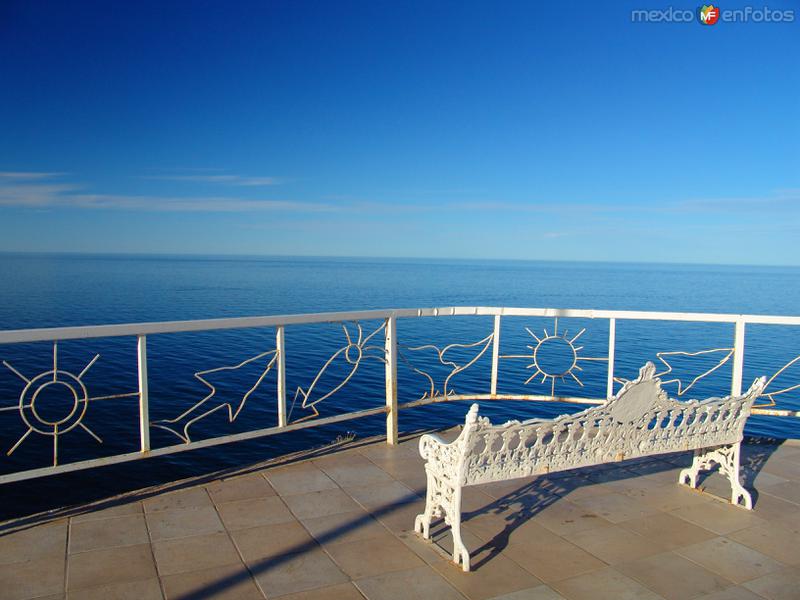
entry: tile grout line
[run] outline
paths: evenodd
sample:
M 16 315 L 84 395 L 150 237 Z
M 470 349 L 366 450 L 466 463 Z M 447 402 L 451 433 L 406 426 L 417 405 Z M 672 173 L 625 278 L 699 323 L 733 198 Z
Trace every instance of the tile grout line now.
M 67 598 L 68 583 L 69 571 L 68 565 L 69 559 L 69 549 L 71 538 L 72 518 L 68 516 L 67 521 L 66 542 L 65 547 L 64 570 L 64 578 L 63 589 L 64 597 Z
M 166 590 L 161 577 L 157 560 L 156 559 L 154 551 L 154 542 L 151 533 L 148 519 L 147 518 L 147 513 L 145 509 L 144 502 L 140 502 L 142 513 L 142 517 L 144 521 L 149 543 L 150 552 L 156 573 L 156 578 L 158 582 L 160 592 L 163 599 L 167 599 Z
M 231 532 L 228 528 L 219 511 L 218 507 L 210 493 L 206 487 L 204 488 L 210 500 L 224 531 L 235 550 L 242 564 L 248 573 L 256 588 L 266 600 L 268 598 L 268 594 L 267 594 L 245 560 L 237 543 Z M 271 485 L 262 472 L 260 474 L 266 481 L 270 488 L 274 490 Z M 276 491 L 276 496 L 278 496 Z

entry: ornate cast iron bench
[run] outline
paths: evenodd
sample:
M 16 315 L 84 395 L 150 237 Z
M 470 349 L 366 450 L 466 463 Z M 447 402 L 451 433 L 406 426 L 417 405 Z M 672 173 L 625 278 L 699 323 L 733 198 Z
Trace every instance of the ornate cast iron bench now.
M 469 572 L 470 557 L 460 535 L 462 487 L 532 476 L 623 460 L 694 449 L 694 457 L 691 467 L 680 472 L 678 481 L 696 488 L 699 471 L 709 469 L 716 462 L 732 487 L 731 503 L 752 509 L 751 495 L 739 482 L 740 449 L 744 425 L 753 403 L 761 395 L 766 378 L 757 379 L 744 395 L 683 402 L 669 399 L 655 375 L 655 366 L 649 362 L 641 369 L 638 378 L 625 384 L 619 393 L 603 405 L 550 420 L 510 421 L 502 425 L 492 425 L 487 418 L 478 416 L 478 404 L 473 404 L 466 417 L 465 426 L 455 441 L 447 443 L 437 435 L 424 435 L 420 440 L 420 453 L 426 461 L 427 493 L 425 512 L 415 518 L 415 530 L 429 540 L 432 520 L 442 517 L 452 530 L 454 544 L 453 561 Z

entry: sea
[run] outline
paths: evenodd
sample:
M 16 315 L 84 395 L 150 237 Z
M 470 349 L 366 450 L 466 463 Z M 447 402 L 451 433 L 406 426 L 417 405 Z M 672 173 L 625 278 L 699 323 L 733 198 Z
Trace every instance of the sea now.
M 482 260 L 221 256 L 0 254 L 0 330 L 379 309 L 477 306 L 800 315 L 800 267 Z M 45 385 L 37 397 L 37 415 L 18 410 L 28 381 L 53 368 L 54 346 L 50 341 L 0 346 L 0 475 L 52 465 L 54 452 L 51 422 L 62 422 L 57 448 L 59 464 L 138 450 L 136 338 L 122 337 L 59 342 L 55 351 L 58 370 L 74 375 L 93 402 L 74 405 L 66 385 Z M 196 440 L 274 426 L 277 418 L 274 327 L 148 336 L 151 445 L 155 448 Z M 236 468 L 292 453 L 323 448 L 342 440 L 385 434 L 385 417 L 379 415 L 197 450 L 4 485 L 0 519 L 76 504 L 154 485 Z M 382 406 L 385 401 L 381 321 L 286 326 L 286 373 L 290 423 Z M 603 398 L 606 392 L 609 324 L 605 319 L 503 317 L 500 338 L 498 393 Z M 634 378 L 645 361 L 655 361 L 671 396 L 686 399 L 725 395 L 731 389 L 733 324 L 619 320 L 616 329 L 615 375 L 621 380 Z M 397 320 L 399 402 L 412 402 L 431 392 L 488 393 L 490 384 L 492 316 L 441 316 Z M 800 380 L 800 326 L 750 325 L 746 328 L 744 387 L 760 376 L 777 375 L 768 391 L 787 390 Z M 447 402 L 400 411 L 400 432 L 448 427 L 463 422 L 469 402 Z M 530 401 L 481 401 L 480 412 L 495 421 L 555 416 L 585 408 L 576 404 Z M 800 418 L 751 416 L 746 434 L 779 438 L 800 438 Z M 799 388 L 773 396 L 779 408 L 800 410 Z M 351 374 L 359 349 L 364 354 Z

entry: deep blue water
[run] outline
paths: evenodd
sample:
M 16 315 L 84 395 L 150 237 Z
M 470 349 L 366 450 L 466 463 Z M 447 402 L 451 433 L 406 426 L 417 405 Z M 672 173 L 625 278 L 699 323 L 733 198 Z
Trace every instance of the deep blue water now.
M 192 319 L 347 310 L 449 306 L 506 306 L 800 315 L 800 272 L 799 268 L 539 262 L 313 258 L 19 255 L 0 255 L 0 329 Z M 348 431 L 364 437 L 385 431 L 382 416 L 225 446 L 4 487 L 10 502 L 33 508 L 69 502 L 263 459 L 290 451 L 323 445 Z M 148 343 L 152 420 L 173 418 L 202 398 L 209 390 L 192 375 L 197 371 L 239 363 L 274 347 L 274 328 L 150 336 Z M 659 351 L 693 351 L 731 347 L 733 325 L 653 322 L 617 322 L 617 375 L 629 378 Z M 138 449 L 136 398 L 91 402 L 82 423 L 103 440 L 101 445 L 79 427 L 60 437 L 59 454 L 63 462 L 132 451 Z M 59 367 L 78 374 L 97 352 L 101 356 L 82 379 L 93 397 L 136 391 L 135 338 L 114 338 L 60 343 Z M 288 327 L 286 333 L 288 395 L 290 403 L 298 386 L 306 389 L 328 357 L 346 342 L 341 324 Z M 752 325 L 746 332 L 745 387 L 758 375 L 770 375 L 800 353 L 800 328 Z M 398 321 L 400 348 L 426 344 L 475 343 L 492 332 L 491 317 L 442 317 Z M 275 425 L 275 372 L 263 380 L 232 424 L 222 410 L 195 424 L 190 431 L 194 439 Z M 324 416 L 383 404 L 383 364 L 367 359 L 343 389 L 317 407 Z M 504 318 L 500 354 L 525 354 L 536 341 L 525 328 L 540 337 L 554 329 L 553 319 Z M 52 344 L 0 345 L 0 356 L 29 378 L 52 367 Z M 406 410 L 400 414 L 400 430 L 451 425 L 461 421 L 468 407 L 462 402 Z M 607 356 L 608 322 L 601 319 L 560 319 L 558 332 L 587 330 L 579 337 L 580 358 Z M 31 434 L 10 457 L 1 456 L 0 473 L 48 465 L 52 457 L 51 437 Z M 236 402 L 266 368 L 267 357 L 238 369 L 207 376 L 218 389 L 215 397 Z M 582 407 L 548 403 L 484 402 L 481 411 L 496 420 L 556 415 Z M 523 383 L 532 373 L 527 359 L 501 360 L 499 392 L 549 394 L 551 381 Z M 606 362 L 580 361 L 582 389 L 571 377 L 556 383 L 557 395 L 605 396 Z M 491 350 L 451 381 L 457 392 L 488 392 Z M 800 438 L 800 420 L 751 417 L 748 433 Z M 690 389 L 686 398 L 725 394 L 730 387 L 731 361 Z M 17 411 L 0 412 L 0 447 L 4 455 L 27 429 Z M 686 382 L 713 365 L 724 353 L 700 358 L 673 358 L 674 374 Z M 400 361 L 399 400 L 415 400 L 426 390 L 426 380 Z M 14 407 L 25 384 L 10 370 L 0 366 L 0 407 Z M 446 374 L 433 351 L 403 351 L 413 365 L 434 375 L 439 389 Z M 64 413 L 55 390 L 49 389 L 38 402 L 44 417 L 56 420 Z M 344 366 L 336 362 L 316 390 L 331 389 L 345 376 Z M 152 429 L 154 448 L 181 441 L 167 431 Z M 800 383 L 800 368 L 796 365 L 772 389 Z M 800 409 L 800 390 L 781 396 L 781 407 Z M 447 357 L 465 363 L 476 349 L 455 350 Z M 561 360 L 557 348 L 540 359 L 557 367 Z M 362 322 L 365 337 L 381 323 Z M 308 415 L 297 403 L 291 419 Z M 356 337 L 357 325 L 349 323 L 348 331 Z

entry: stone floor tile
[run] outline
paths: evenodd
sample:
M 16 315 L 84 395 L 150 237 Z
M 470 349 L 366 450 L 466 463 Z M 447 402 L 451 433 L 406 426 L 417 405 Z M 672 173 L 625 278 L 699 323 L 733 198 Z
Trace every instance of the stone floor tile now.
M 69 556 L 67 568 L 67 588 L 70 592 L 79 589 L 152 578 L 157 577 L 150 544 L 143 544 L 135 546 L 129 546 L 88 551 Z
M 358 580 L 354 583 L 368 600 L 397 600 L 404 598 L 447 600 L 463 600 L 464 596 L 459 593 L 441 576 L 428 566 L 407 570 L 390 572 Z
M 281 495 L 288 495 L 299 494 L 330 489 L 335 489 L 339 486 L 320 469 L 309 462 L 266 470 L 265 474 L 274 489 Z
M 578 499 L 574 503 L 601 517 L 613 523 L 616 523 L 657 513 L 657 509 L 647 505 L 636 499 L 622 494 L 614 493 Z
M 433 564 L 434 568 L 457 589 L 471 600 L 482 600 L 507 593 L 537 586 L 542 582 L 506 556 L 497 555 L 490 558 L 481 564 L 477 561 L 473 561 L 471 573 L 464 573 L 461 567 L 449 561 Z
M 541 511 L 533 517 L 536 522 L 555 533 L 561 535 L 600 527 L 611 523 L 589 509 L 564 499 L 562 499 Z
M 167 600 L 189 600 L 196 598 L 219 600 L 263 600 L 265 596 L 261 592 L 247 569 L 242 565 L 229 565 L 226 566 L 182 573 L 163 577 L 162 582 Z
M 503 555 L 511 559 L 541 580 L 546 583 L 569 578 L 603 568 L 607 565 L 594 556 L 566 540 L 551 534 L 553 538 L 545 540 L 535 539 L 523 544 L 512 543 L 503 549 Z
M 175 491 L 159 494 L 144 500 L 143 504 L 145 512 L 153 512 L 163 510 L 194 508 L 211 507 L 212 502 L 205 488 L 198 486 Z
M 110 518 L 101 520 L 86 521 L 72 524 L 70 529 L 69 546 L 69 552 L 74 553 L 105 548 L 149 543 L 149 539 L 145 519 L 143 514 Z
M 393 536 L 388 533 L 381 537 L 375 537 L 358 541 L 326 545 L 326 551 L 346 574 L 353 579 L 358 579 L 392 571 L 409 569 L 424 565 L 423 561 L 419 558 L 402 543 Z
M 800 569 L 792 567 L 790 567 L 750 581 L 742 586 L 756 593 L 760 596 L 769 600 L 796 600 L 800 595 Z
M 667 548 L 660 544 L 657 539 L 647 538 L 627 529 L 617 526 L 608 526 L 568 534 L 564 536 L 566 540 L 585 550 L 606 563 L 612 565 L 633 560 L 665 551 Z
M 619 571 L 643 584 L 649 589 L 669 600 L 688 600 L 704 594 L 720 591 L 732 585 L 731 581 L 698 565 L 687 559 L 672 552 L 667 552 L 615 566 Z
M 417 556 L 430 565 L 440 562 L 451 560 L 452 555 L 441 548 L 441 547 L 429 540 L 425 540 L 421 535 L 413 532 L 403 532 L 396 534 L 397 538 L 410 550 Z
M 602 599 L 617 600 L 662 600 L 659 596 L 636 581 L 610 567 L 605 568 L 554 583 L 552 585 L 563 597 L 569 600 L 598 600 Z
M 282 554 L 290 554 L 319 548 L 317 542 L 311 537 L 303 526 L 297 520 L 292 522 L 262 526 L 253 528 L 237 530 L 230 532 L 232 539 L 245 561 L 250 562 Z
M 131 515 L 142 514 L 144 509 L 142 503 L 137 501 L 131 502 L 126 502 L 121 501 L 117 502 L 107 502 L 100 505 L 107 504 L 107 508 L 101 508 L 94 510 L 89 507 L 88 511 L 72 516 L 71 519 L 72 523 L 77 523 L 92 520 L 103 519 Z
M 248 565 L 260 587 L 269 598 L 285 594 L 310 590 L 347 582 L 349 579 L 323 550 L 313 550 L 306 552 L 288 555 L 283 555 L 253 562 Z
M 66 551 L 68 522 L 65 518 L 54 522 L 31 526 L 26 529 L 5 533 L 0 536 L 0 564 L 7 564 L 41 558 L 48 558 L 62 560 Z
M 211 497 L 213 502 L 217 504 L 225 502 L 258 498 L 270 496 L 274 496 L 276 492 L 261 474 L 257 473 L 213 482 L 207 485 L 206 488 Z
M 782 568 L 782 564 L 759 552 L 741 544 L 723 537 L 718 537 L 676 550 L 677 553 L 714 572 L 737 584 L 759 577 Z
M 698 490 L 693 489 L 686 486 L 671 482 L 654 489 L 652 493 L 644 494 L 638 497 L 641 502 L 647 506 L 658 510 L 667 512 L 671 511 L 699 505 L 705 505 L 718 502 L 716 500 Z
M 650 540 L 656 540 L 658 544 L 665 549 L 669 550 L 707 540 L 717 536 L 713 532 L 668 513 L 658 513 L 635 519 L 620 522 L 619 526 L 639 534 Z
M 396 481 L 374 484 L 363 486 L 353 487 L 349 487 L 345 490 L 350 496 L 360 504 L 369 510 L 390 506 L 397 504 L 419 501 L 420 497 L 403 484 Z
M 670 512 L 673 516 L 678 517 L 721 535 L 749 527 L 766 525 L 767 521 L 758 517 L 751 511 L 725 503 L 715 501 L 713 502 L 684 507 Z
M 784 520 L 770 521 L 765 525 L 759 525 L 734 532 L 727 535 L 727 537 L 787 564 L 794 565 L 800 565 L 800 520 L 796 523 Z
M 762 487 L 761 491 L 763 494 L 767 494 L 775 496 L 779 498 L 796 504 L 800 504 L 800 481 L 786 481 L 786 482 L 774 484 Z
M 753 513 L 760 518 L 767 520 L 772 520 L 781 519 L 791 515 L 796 514 L 800 511 L 797 504 L 784 500 L 766 493 L 754 497 Z
M 227 529 L 232 530 L 248 528 L 272 524 L 291 522 L 295 519 L 280 496 L 276 496 L 259 498 L 221 503 L 217 507 L 220 516 Z
M 481 513 L 462 519 L 462 529 L 472 532 L 485 541 L 490 541 L 497 537 L 510 539 L 511 536 L 522 537 L 523 534 L 518 533 L 521 528 L 530 527 L 551 533 L 531 519 L 523 520 L 507 520 L 503 515 L 496 515 L 489 513 Z
M 214 567 L 241 563 L 240 556 L 226 532 L 211 534 L 157 542 L 153 544 L 153 550 L 159 575 L 163 576 Z
M 285 595 L 280 597 L 280 600 L 364 600 L 364 596 L 360 593 L 353 583 L 349 582 L 328 587 L 324 587 L 302 592 Z
M 5 600 L 21 600 L 41 596 L 59 594 L 64 592 L 65 579 L 63 557 L 59 560 L 47 556 L 42 558 L 37 558 L 22 562 L 0 565 L 0 593 Z
M 74 591 L 68 594 L 67 600 L 162 600 L 163 598 L 159 580 L 155 578 L 111 584 L 92 588 L 85 588 Z
M 301 521 L 303 525 L 320 544 L 329 544 L 354 541 L 387 535 L 388 531 L 383 525 L 367 513 L 362 511 L 358 511 L 305 519 Z
M 146 518 L 152 540 L 155 541 L 213 533 L 223 531 L 223 526 L 215 509 L 210 507 L 161 510 L 146 514 Z
M 386 527 L 395 534 L 406 531 L 413 531 L 416 516 L 424 512 L 424 501 L 408 503 L 377 510 L 372 512 L 372 516 L 382 523 Z
M 565 600 L 564 597 L 547 585 L 542 585 L 494 597 L 489 600 Z
M 758 595 L 743 587 L 739 586 L 734 586 L 723 590 L 700 596 L 697 600 L 763 600 L 762 596 Z
M 431 536 L 429 543 L 438 547 L 438 553 L 449 558 L 453 556 L 454 542 L 451 528 L 440 521 L 437 527 L 431 529 Z M 490 545 L 486 543 L 479 537 L 467 530 L 463 529 L 461 531 L 462 541 L 471 555 L 475 558 L 481 553 L 491 551 Z
M 384 471 L 367 459 L 359 456 L 353 457 L 363 459 L 363 463 L 359 461 L 348 462 L 347 464 L 321 464 L 317 461 L 314 463 L 320 468 L 332 479 L 340 486 L 344 488 L 351 487 L 358 487 L 370 483 L 390 482 L 392 479 L 391 475 Z
M 794 457 L 772 457 L 763 465 L 763 470 L 767 472 L 788 480 L 792 480 L 796 481 L 800 480 L 800 462 Z
M 364 510 L 353 499 L 340 489 L 335 489 L 294 495 L 284 496 L 284 500 L 293 514 L 299 519 L 306 519 L 340 513 Z

